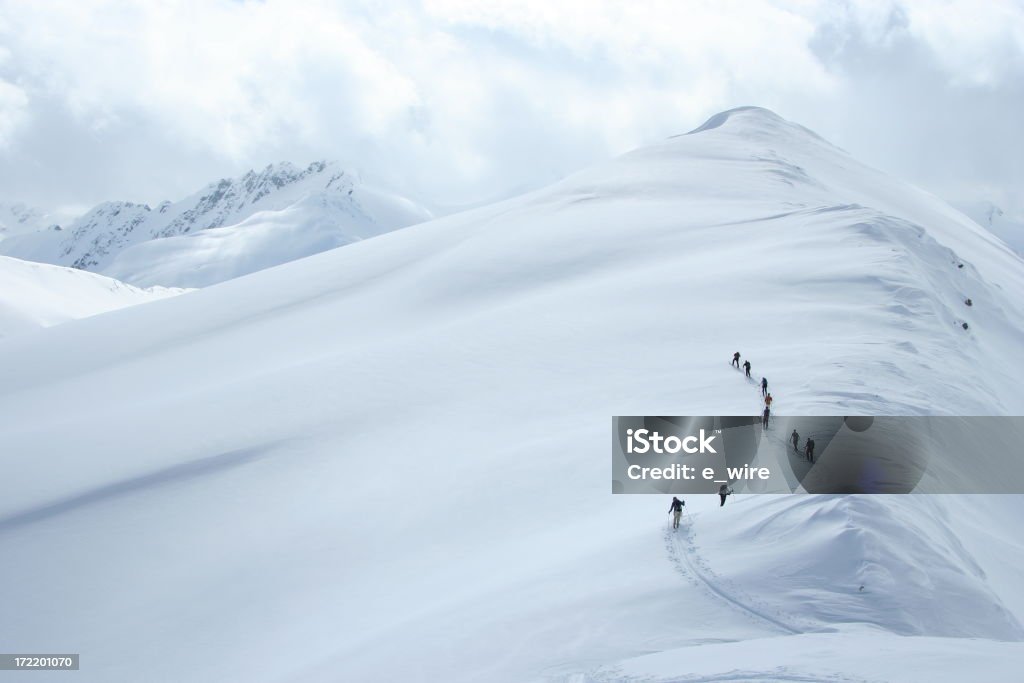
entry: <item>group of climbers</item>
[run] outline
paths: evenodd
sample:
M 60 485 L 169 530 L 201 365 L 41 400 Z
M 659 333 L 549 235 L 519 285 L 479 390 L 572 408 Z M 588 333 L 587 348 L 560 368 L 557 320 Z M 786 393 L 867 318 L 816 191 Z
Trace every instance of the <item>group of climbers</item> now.
M 813 438 L 808 437 L 805 442 L 804 453 L 806 460 L 812 463 L 814 462 L 814 453 L 815 443 Z M 791 435 L 791 440 L 795 450 L 798 454 L 800 452 L 799 445 L 799 435 L 796 429 L 794 429 Z
M 751 376 L 751 365 L 749 361 L 745 361 L 741 366 L 739 362 L 741 355 L 739 352 L 735 352 L 733 357 L 732 364 L 738 369 L 741 367 L 745 370 L 745 376 L 749 379 Z
M 673 529 L 678 529 L 683 509 L 686 503 L 675 495 L 670 505 L 669 513 L 673 514 Z M 733 489 L 726 484 L 722 484 L 719 489 L 720 503 L 720 507 L 724 505 L 728 496 L 733 493 Z
M 764 408 L 762 414 L 762 426 L 766 429 L 768 428 L 771 411 L 771 406 L 773 399 L 768 389 L 768 382 L 766 378 L 762 377 L 760 385 L 764 402 Z M 741 367 L 744 369 L 746 378 L 751 378 L 751 365 L 748 359 L 741 366 L 740 361 L 741 355 L 738 351 L 734 353 L 731 364 L 738 369 Z
M 764 402 L 764 408 L 762 414 L 762 425 L 764 429 L 768 429 L 773 399 L 771 394 L 768 390 L 768 382 L 766 378 L 762 377 L 760 385 Z M 814 453 L 815 443 L 813 438 L 808 437 L 805 443 L 803 453 L 806 460 L 812 463 L 814 462 Z M 799 442 L 799 435 L 795 428 L 791 435 L 791 439 L 795 452 L 800 453 Z M 735 352 L 733 356 L 732 365 L 738 368 L 741 366 L 739 362 L 741 355 L 739 352 Z M 746 370 L 746 376 L 750 378 L 750 364 L 747 360 L 743 365 Z M 722 504 L 724 505 L 724 496 Z
M 771 412 L 771 407 L 774 399 L 768 389 L 768 380 L 762 376 L 760 384 L 764 406 L 762 414 L 762 428 L 768 429 Z M 674 496 L 669 511 L 673 516 L 673 528 L 678 528 L 685 502 Z M 746 378 L 751 378 L 751 362 L 747 359 L 741 364 L 741 355 L 738 351 L 733 354 L 731 365 L 737 369 L 743 369 Z M 806 459 L 813 464 L 815 443 L 813 438 L 807 437 L 803 452 Z M 722 484 L 719 489 L 720 507 L 725 505 L 727 497 L 733 493 L 733 489 L 726 484 Z M 799 453 L 799 435 L 794 428 L 791 437 L 795 452 Z

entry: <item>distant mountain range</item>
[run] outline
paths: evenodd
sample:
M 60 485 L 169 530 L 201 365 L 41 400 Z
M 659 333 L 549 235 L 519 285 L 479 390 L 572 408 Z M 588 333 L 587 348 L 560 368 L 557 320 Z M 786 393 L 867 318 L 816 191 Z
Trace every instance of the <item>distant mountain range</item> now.
M 15 203 L 8 203 L 0 202 L 0 240 L 13 235 L 35 232 L 46 228 L 54 224 L 50 216 L 40 209 L 19 202 Z
M 199 287 L 209 285 L 432 218 L 430 211 L 412 200 L 362 182 L 358 175 L 332 162 L 317 161 L 302 169 L 284 161 L 234 178 L 217 180 L 178 202 L 164 202 L 156 207 L 125 201 L 103 202 L 63 228 L 49 224 L 44 213 L 19 205 L 3 206 L 0 216 L 3 228 L 0 254 L 102 273 L 141 286 Z

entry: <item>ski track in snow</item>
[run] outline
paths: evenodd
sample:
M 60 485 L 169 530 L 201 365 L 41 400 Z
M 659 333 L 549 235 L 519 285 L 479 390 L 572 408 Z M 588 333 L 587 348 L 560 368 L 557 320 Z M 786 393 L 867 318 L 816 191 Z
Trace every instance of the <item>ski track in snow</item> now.
M 681 523 L 679 531 L 665 530 L 665 541 L 670 560 L 678 572 L 684 576 L 690 578 L 692 583 L 705 589 L 712 597 L 722 600 L 731 607 L 750 618 L 766 623 L 781 633 L 795 635 L 811 630 L 809 627 L 797 627 L 784 618 L 773 617 L 766 612 L 769 608 L 754 599 L 735 586 L 731 585 L 711 569 L 707 561 L 697 553 L 693 517 L 687 514 L 685 523 Z
M 736 586 L 732 585 L 713 571 L 706 560 L 698 554 L 694 528 L 694 517 L 687 512 L 684 523 L 681 523 L 679 530 L 665 529 L 665 543 L 669 558 L 677 571 L 696 585 L 701 587 L 713 597 L 723 600 L 730 606 L 750 619 L 766 623 L 776 630 L 789 635 L 795 635 L 815 629 L 811 625 L 796 626 L 794 620 L 783 617 L 774 617 L 767 613 L 770 607 L 756 600 Z M 760 382 L 744 376 L 747 381 L 755 385 L 760 395 Z

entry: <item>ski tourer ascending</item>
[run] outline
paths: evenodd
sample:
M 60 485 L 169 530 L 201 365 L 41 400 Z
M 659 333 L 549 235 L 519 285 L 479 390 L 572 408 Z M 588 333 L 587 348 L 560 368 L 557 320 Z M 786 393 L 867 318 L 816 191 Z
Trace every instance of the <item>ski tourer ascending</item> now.
M 739 369 L 740 365 L 739 361 L 740 359 L 740 351 L 739 353 L 738 351 L 734 353 L 732 361 L 732 365 L 738 369 Z
M 772 403 L 773 399 L 770 393 L 768 393 L 765 397 L 764 401 L 766 407 L 770 408 Z
M 745 376 L 748 378 L 752 377 L 751 376 L 751 365 L 749 361 L 749 360 L 744 362 L 742 367 L 745 369 Z
M 794 429 L 791 435 L 791 440 L 796 451 L 799 452 L 798 443 L 799 439 L 799 435 L 796 429 Z
M 766 378 L 762 377 L 761 383 L 762 393 L 763 396 L 767 396 L 768 392 L 768 383 Z
M 765 406 L 762 416 L 762 420 L 763 428 L 767 429 L 768 427 L 770 415 L 770 408 Z
M 728 495 L 732 494 L 732 490 L 727 484 L 723 484 L 720 486 L 719 493 L 721 502 L 719 507 L 724 506 Z
M 681 500 L 677 497 L 673 497 L 669 512 L 673 513 L 673 528 L 678 530 L 683 506 L 685 505 L 685 502 Z

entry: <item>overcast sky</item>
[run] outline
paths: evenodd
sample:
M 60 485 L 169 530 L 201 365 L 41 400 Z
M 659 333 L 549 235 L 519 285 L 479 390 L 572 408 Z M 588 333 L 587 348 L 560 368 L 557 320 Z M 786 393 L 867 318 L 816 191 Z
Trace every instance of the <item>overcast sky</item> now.
M 895 173 L 949 199 L 989 198 L 1020 215 L 1024 209 L 1024 3 L 1012 0 L 815 2 L 807 0 L 616 2 L 576 0 L 377 2 L 184 0 L 180 1 L 0 0 L 0 200 L 21 200 L 53 210 L 74 211 L 108 198 L 150 202 L 180 198 L 208 181 L 285 159 L 304 164 L 319 158 L 337 159 L 418 198 L 440 204 L 480 201 L 546 183 L 593 162 L 695 127 L 716 111 L 747 104 L 765 106 L 816 131 L 868 163 Z

